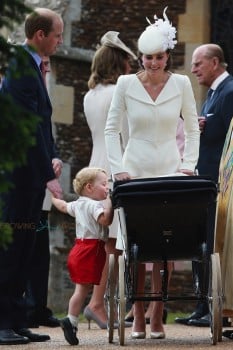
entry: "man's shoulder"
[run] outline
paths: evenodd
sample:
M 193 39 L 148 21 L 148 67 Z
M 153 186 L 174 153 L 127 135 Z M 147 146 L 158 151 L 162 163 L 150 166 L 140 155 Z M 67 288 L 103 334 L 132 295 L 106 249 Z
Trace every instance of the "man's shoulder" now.
M 222 82 L 220 85 L 222 85 L 224 87 L 228 87 L 232 89 L 233 87 L 233 77 L 230 73 Z
M 21 45 L 12 45 L 12 50 L 11 48 L 12 53 L 10 62 L 12 61 L 24 66 L 25 65 L 30 64 L 28 63 L 32 62 L 32 58 L 28 51 Z
M 9 61 L 9 64 L 5 75 L 7 79 L 16 79 L 20 81 L 26 77 L 35 77 L 36 71 L 36 64 L 33 59 L 31 55 L 22 47 L 24 46 L 16 45 L 18 46 L 15 45 L 12 50 L 12 55 Z
M 221 83 L 217 86 L 216 90 L 216 94 L 217 92 L 219 96 L 226 95 L 231 94 L 229 95 L 233 94 L 233 77 L 232 75 L 228 75 L 225 79 L 221 81 Z

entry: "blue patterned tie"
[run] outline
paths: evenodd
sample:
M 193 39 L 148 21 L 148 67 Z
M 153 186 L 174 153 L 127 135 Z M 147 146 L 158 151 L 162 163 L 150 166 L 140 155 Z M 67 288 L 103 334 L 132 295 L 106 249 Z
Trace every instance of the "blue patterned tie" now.
M 214 91 L 214 90 L 210 88 L 207 93 L 207 97 L 205 103 L 203 113 L 204 115 L 208 112 L 211 101 L 212 95 Z

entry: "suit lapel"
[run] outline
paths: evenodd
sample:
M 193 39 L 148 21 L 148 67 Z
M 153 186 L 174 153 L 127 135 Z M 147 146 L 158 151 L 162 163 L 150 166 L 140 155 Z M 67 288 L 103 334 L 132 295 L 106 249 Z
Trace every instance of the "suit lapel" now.
M 213 107 L 211 106 L 215 106 L 219 98 L 219 96 L 224 88 L 225 88 L 227 82 L 233 79 L 231 75 L 229 75 L 219 84 L 214 92 L 213 96 L 210 103 L 209 102 L 208 110 L 204 112 L 206 104 L 206 100 L 204 103 L 201 110 L 201 115 L 205 115 L 207 113 L 208 115 L 208 111 Z
M 230 80 L 232 80 L 232 78 L 233 77 L 229 76 L 225 78 L 218 86 L 214 92 L 213 96 L 211 100 L 211 102 L 209 106 L 209 110 L 211 106 L 215 103 L 219 96 L 221 92 L 225 87 L 226 83 Z
M 42 74 L 39 67 L 38 66 L 32 56 L 28 53 L 30 57 L 30 60 L 32 65 L 36 71 L 38 76 L 38 78 L 41 84 L 42 89 L 43 89 L 47 99 L 48 103 L 50 105 L 51 109 L 52 107 L 49 95 L 48 96 L 48 91 L 46 87 L 43 79 Z

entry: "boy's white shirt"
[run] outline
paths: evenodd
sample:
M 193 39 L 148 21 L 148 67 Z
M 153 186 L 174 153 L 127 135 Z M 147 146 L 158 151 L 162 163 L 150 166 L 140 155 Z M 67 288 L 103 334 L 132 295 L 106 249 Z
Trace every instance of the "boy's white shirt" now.
M 76 221 L 76 237 L 80 239 L 100 239 L 106 241 L 108 237 L 108 227 L 102 226 L 97 222 L 99 215 L 103 213 L 104 209 L 102 201 L 97 201 L 90 198 L 84 196 L 80 196 L 77 200 L 67 203 L 67 211 L 69 215 L 75 217 Z

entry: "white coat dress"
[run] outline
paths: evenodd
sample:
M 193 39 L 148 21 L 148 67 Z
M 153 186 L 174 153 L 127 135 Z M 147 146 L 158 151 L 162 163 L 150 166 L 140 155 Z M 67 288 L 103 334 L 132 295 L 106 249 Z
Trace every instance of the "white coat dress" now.
M 92 138 L 92 151 L 89 166 L 100 167 L 106 170 L 111 179 L 111 173 L 109 164 L 106 152 L 104 131 L 107 117 L 115 87 L 114 83 L 106 85 L 98 84 L 95 88 L 88 91 L 84 97 L 84 111 L 89 128 L 91 132 Z M 109 237 L 116 238 L 118 229 L 118 220 L 117 215 L 114 215 L 113 221 L 109 228 Z M 122 137 L 123 141 L 127 136 L 127 127 L 123 128 L 126 129 Z
M 194 171 L 197 162 L 199 151 L 199 141 L 200 135 L 196 105 L 193 92 L 189 78 L 185 75 L 175 74 L 172 73 L 155 101 L 153 101 L 136 74 L 120 76 L 116 86 L 107 119 L 105 130 L 105 137 L 107 152 L 112 174 L 124 172 L 128 172 L 131 177 L 153 177 L 166 175 L 175 173 L 181 168 Z M 182 115 L 184 122 L 185 144 L 183 158 L 182 162 L 176 139 L 177 127 L 180 115 Z M 119 135 L 121 131 L 122 120 L 126 114 L 127 118 L 129 131 L 129 139 L 123 154 L 120 139 Z

